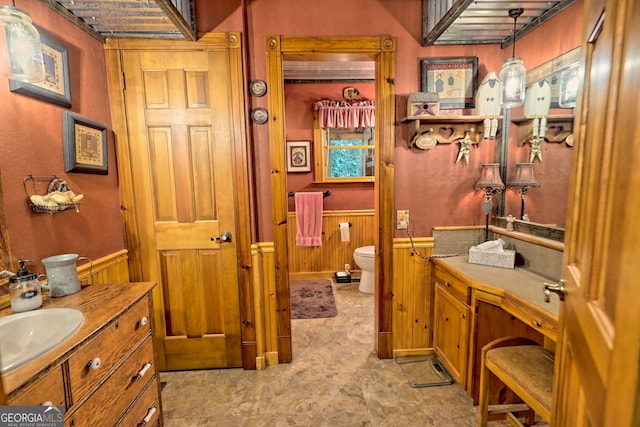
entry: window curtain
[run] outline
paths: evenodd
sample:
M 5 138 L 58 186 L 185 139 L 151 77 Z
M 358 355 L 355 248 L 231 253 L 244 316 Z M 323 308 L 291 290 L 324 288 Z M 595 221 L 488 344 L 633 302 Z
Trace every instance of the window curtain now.
M 319 123 L 320 128 L 356 128 L 375 127 L 375 101 L 371 100 L 349 101 L 320 100 L 314 103 L 314 109 L 318 111 Z

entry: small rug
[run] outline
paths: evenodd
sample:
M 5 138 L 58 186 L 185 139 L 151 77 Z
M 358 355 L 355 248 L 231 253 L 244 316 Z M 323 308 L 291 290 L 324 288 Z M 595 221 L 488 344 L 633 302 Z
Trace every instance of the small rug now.
M 338 314 L 332 287 L 331 281 L 327 279 L 319 279 L 315 280 L 290 280 L 289 284 L 290 288 L 291 318 L 296 319 L 327 318 L 334 317 Z

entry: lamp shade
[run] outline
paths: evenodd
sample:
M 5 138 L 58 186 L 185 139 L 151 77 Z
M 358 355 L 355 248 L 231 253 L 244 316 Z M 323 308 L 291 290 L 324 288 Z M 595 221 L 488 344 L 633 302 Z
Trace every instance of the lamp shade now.
M 494 163 L 490 164 L 482 164 L 482 173 L 480 179 L 476 182 L 475 187 L 477 191 L 484 190 L 490 192 L 499 190 L 503 190 L 505 186 L 500 177 L 499 163 Z
M 2 61 L 0 61 L 1 71 L 7 78 L 24 82 L 36 82 L 44 80 L 45 74 L 42 51 L 39 33 L 32 23 L 30 16 L 24 11 L 15 7 L 3 5 L 0 9 L 0 45 L 4 51 Z
M 525 99 L 526 83 L 526 70 L 523 62 L 521 58 L 513 57 L 506 60 L 503 65 L 500 75 L 500 79 L 503 84 L 503 97 L 502 108 L 510 108 L 519 106 L 523 104 Z
M 514 180 L 508 185 L 511 187 L 539 187 L 540 185 L 536 180 L 534 176 L 533 163 L 517 163 L 515 166 L 516 170 Z

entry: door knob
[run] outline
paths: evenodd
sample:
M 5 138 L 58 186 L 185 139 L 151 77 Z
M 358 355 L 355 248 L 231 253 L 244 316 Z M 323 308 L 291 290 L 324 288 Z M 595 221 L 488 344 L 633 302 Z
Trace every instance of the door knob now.
M 232 240 L 232 234 L 228 231 L 223 231 L 219 237 L 211 237 L 211 241 L 231 242 Z
M 558 294 L 559 300 L 564 302 L 565 293 L 564 280 L 560 279 L 558 283 L 543 283 L 544 287 L 544 298 L 545 302 L 549 302 L 550 298 L 551 292 Z

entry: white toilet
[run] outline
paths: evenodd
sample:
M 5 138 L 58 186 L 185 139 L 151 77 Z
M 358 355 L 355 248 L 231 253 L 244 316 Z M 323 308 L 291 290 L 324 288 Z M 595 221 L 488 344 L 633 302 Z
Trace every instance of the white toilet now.
M 356 263 L 362 271 L 359 287 L 359 291 L 368 294 L 373 294 L 375 287 L 375 279 L 374 275 L 375 265 L 375 246 L 367 246 L 356 248 L 353 255 Z

